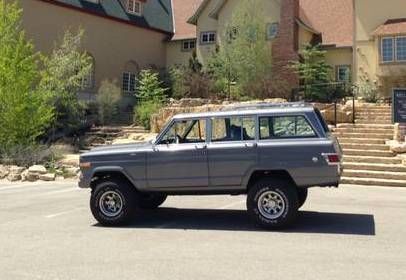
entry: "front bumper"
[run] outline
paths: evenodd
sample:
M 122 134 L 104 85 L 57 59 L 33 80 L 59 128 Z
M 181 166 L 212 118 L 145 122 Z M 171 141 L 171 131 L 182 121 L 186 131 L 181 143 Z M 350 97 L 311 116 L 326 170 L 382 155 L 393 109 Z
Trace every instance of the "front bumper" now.
M 78 184 L 79 188 L 90 188 L 91 181 L 91 177 L 89 178 L 87 178 L 83 172 L 81 172 L 79 178 L 79 180 Z

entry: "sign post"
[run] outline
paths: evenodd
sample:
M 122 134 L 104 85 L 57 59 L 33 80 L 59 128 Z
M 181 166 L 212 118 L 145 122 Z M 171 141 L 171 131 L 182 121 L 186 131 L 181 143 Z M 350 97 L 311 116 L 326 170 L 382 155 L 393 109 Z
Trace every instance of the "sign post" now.
M 394 89 L 393 93 L 392 108 L 392 122 L 395 123 L 406 124 L 406 89 Z

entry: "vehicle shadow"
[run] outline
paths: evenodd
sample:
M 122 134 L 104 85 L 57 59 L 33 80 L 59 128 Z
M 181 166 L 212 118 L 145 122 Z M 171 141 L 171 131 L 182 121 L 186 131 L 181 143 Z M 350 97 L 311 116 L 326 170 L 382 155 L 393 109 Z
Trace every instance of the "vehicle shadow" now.
M 261 231 L 263 230 L 254 225 L 248 216 L 245 210 L 180 209 L 172 208 L 161 208 L 151 211 L 144 211 L 140 213 L 134 222 L 124 228 L 152 228 L 173 229 L 196 230 L 215 230 L 238 231 Z M 331 234 L 362 235 L 375 235 L 375 225 L 374 216 L 366 214 L 336 213 L 300 211 L 298 218 L 294 226 L 280 232 L 312 233 Z

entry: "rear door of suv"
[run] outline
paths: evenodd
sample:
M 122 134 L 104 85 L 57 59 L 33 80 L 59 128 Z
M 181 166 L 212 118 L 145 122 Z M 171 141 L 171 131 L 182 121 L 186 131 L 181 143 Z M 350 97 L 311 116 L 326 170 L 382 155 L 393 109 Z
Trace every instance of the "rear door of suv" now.
M 241 188 L 243 178 L 248 174 L 257 163 L 258 155 L 257 153 L 256 134 L 256 116 L 250 116 L 213 117 L 210 121 L 211 124 L 210 129 L 210 140 L 208 146 L 209 183 L 210 187 L 220 187 Z

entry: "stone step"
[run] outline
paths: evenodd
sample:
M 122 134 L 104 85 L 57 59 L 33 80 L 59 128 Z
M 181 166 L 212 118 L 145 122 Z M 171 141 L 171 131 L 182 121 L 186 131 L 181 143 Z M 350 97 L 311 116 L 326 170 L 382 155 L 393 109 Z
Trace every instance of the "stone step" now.
M 379 124 L 392 124 L 392 120 L 382 119 L 373 120 L 373 123 L 371 120 L 367 119 L 356 119 L 355 122 L 357 124 L 372 124 L 370 123 Z
M 352 177 L 342 177 L 341 180 L 341 184 L 361 185 L 370 186 L 378 186 L 399 187 L 405 187 L 406 185 L 406 180 L 399 180 L 379 179 L 360 178 Z
M 349 149 L 368 150 L 374 150 L 385 151 L 389 151 L 390 147 L 384 144 L 369 144 L 370 143 L 368 141 L 364 141 L 368 143 L 368 144 L 362 143 L 340 143 L 340 144 L 343 149 Z
M 345 155 L 352 155 L 365 156 L 384 157 L 394 157 L 394 153 L 390 151 L 373 150 L 369 150 L 351 149 L 343 149 L 344 156 Z
M 381 128 L 337 128 L 333 131 L 336 132 L 355 133 L 364 133 L 377 134 L 381 134 L 392 135 L 393 133 L 393 129 Z
M 385 144 L 385 140 L 384 139 L 380 139 L 368 138 L 369 139 L 361 138 L 348 138 L 344 136 L 338 138 L 340 144 L 347 144 L 345 143 L 352 144 L 359 144 L 363 143 L 374 144 Z
M 374 134 L 369 133 L 343 132 L 335 132 L 334 135 L 335 135 L 339 138 L 345 136 L 343 137 L 350 138 L 359 138 L 366 139 L 370 138 L 375 139 L 380 139 L 393 140 L 393 133 L 389 134 L 378 134 L 372 133 Z
M 111 127 L 108 126 L 104 127 L 93 127 L 89 130 L 92 132 L 99 132 L 108 133 L 115 132 L 117 133 L 122 131 L 122 127 L 116 126 L 118 127 L 113 126 Z
M 129 134 L 130 133 L 147 133 L 150 131 L 143 129 L 125 129 L 121 132 Z
M 344 162 L 343 165 L 344 169 L 357 170 L 369 170 L 374 171 L 395 172 L 405 172 L 406 175 L 406 166 L 402 164 L 384 164 L 368 163 L 348 162 Z
M 366 156 L 348 155 L 344 155 L 343 160 L 344 163 L 356 162 L 359 163 L 365 163 L 384 164 L 402 164 L 402 159 L 395 157 L 386 157 Z
M 355 120 L 368 120 L 371 122 L 369 123 L 374 123 L 376 119 L 377 120 L 386 120 L 384 121 L 392 120 L 392 117 L 390 116 L 380 116 L 373 115 L 369 116 L 357 116 L 356 115 Z
M 370 129 L 374 128 L 381 129 L 394 129 L 394 125 L 390 124 L 339 124 L 338 123 L 337 128 L 366 128 Z
M 406 173 L 404 172 L 398 172 L 380 171 L 362 170 L 344 169 L 343 173 L 343 177 L 351 177 L 371 179 L 379 179 L 400 180 L 405 180 L 406 182 Z

